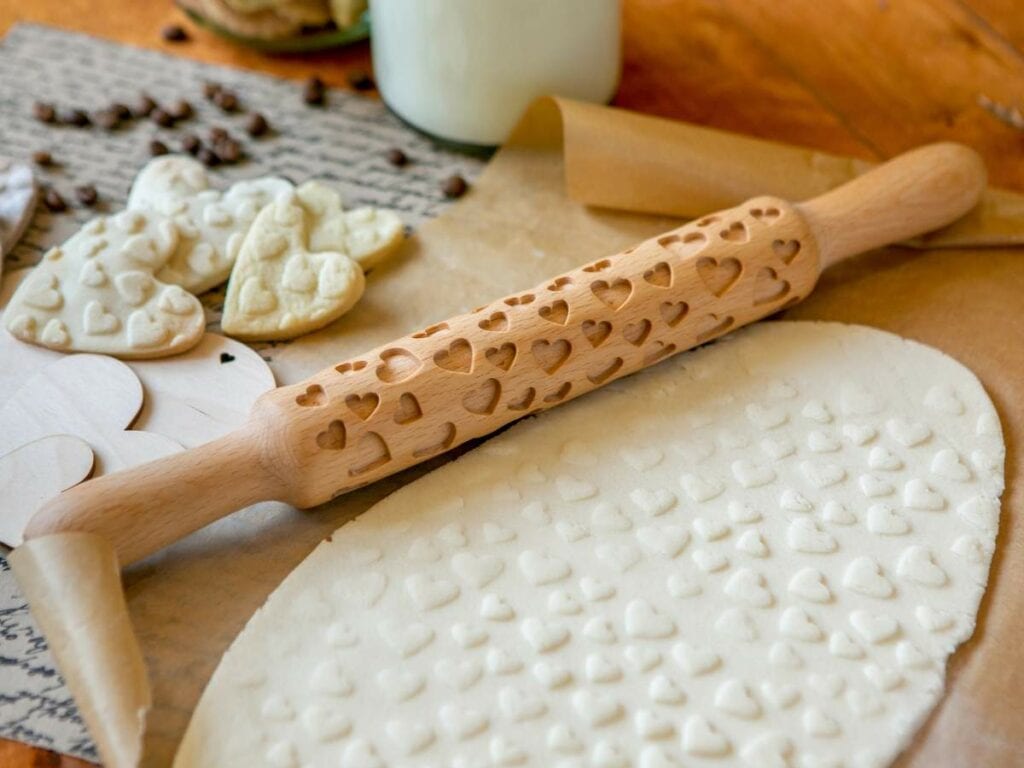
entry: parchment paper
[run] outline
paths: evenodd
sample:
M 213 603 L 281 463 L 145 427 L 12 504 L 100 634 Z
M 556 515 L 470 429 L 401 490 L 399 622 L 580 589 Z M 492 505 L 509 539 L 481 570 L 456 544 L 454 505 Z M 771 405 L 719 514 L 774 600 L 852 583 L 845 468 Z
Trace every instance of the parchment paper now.
M 379 342 L 529 284 L 673 225 L 669 219 L 586 208 L 565 195 L 557 119 L 549 103 L 528 121 L 513 143 L 494 158 L 470 195 L 440 218 L 422 227 L 393 264 L 374 273 L 366 298 L 357 310 L 326 331 L 273 351 L 279 381 L 288 382 Z M 420 467 L 310 511 L 300 512 L 275 504 L 256 505 L 125 571 L 127 606 L 149 669 L 153 702 L 145 744 L 148 765 L 167 765 L 197 697 L 224 649 L 265 597 L 320 539 L 391 490 L 429 468 Z M 863 257 L 826 274 L 817 292 L 787 316 L 852 321 L 885 328 L 939 347 L 976 370 L 1004 416 L 1008 447 L 1006 511 L 1020 507 L 1021 482 L 1016 446 L 1024 427 L 1024 415 L 1016 404 L 1024 395 L 1024 324 L 1018 316 L 1024 291 L 1024 264 L 1018 254 L 1005 251 L 917 253 L 892 249 Z M 1020 536 L 1013 515 L 1004 513 L 1001 542 L 977 637 L 955 659 L 950 694 L 906 763 L 923 766 L 947 763 L 954 747 L 970 746 L 957 762 L 1000 766 L 1024 755 L 1016 731 L 1023 713 L 1013 684 L 1014 671 L 1022 669 L 1018 638 L 1024 626 L 1014 589 L 1024 574 L 1024 546 L 1007 546 L 1007 540 Z M 584 136 L 606 155 L 597 138 L 609 127 L 618 153 L 636 168 L 677 170 L 666 153 L 667 125 L 626 117 L 631 129 L 602 108 L 566 109 L 570 188 L 586 196 L 610 188 L 599 177 L 611 167 L 604 162 L 587 172 L 587 153 L 577 154 L 576 137 Z M 718 149 L 678 149 L 685 162 L 734 165 L 731 142 Z M 119 686 L 137 691 L 135 675 L 113 676 L 91 681 L 90 697 L 108 695 Z M 786 180 L 820 170 L 819 153 L 791 149 L 806 161 L 781 173 Z M 54 594 L 54 613 L 84 597 L 70 591 Z M 31 548 L 21 554 L 41 572 L 46 572 L 44 551 Z M 858 167 L 842 159 L 828 174 L 854 173 Z M 742 190 L 738 181 L 730 194 L 741 196 L 774 189 Z M 75 665 L 88 664 L 87 654 L 80 649 Z M 121 734 L 117 743 L 130 743 L 134 734 Z

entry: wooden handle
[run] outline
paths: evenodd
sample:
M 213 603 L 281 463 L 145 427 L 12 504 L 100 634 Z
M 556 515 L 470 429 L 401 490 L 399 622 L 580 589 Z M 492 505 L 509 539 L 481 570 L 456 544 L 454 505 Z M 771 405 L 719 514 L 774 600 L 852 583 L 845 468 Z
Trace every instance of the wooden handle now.
M 274 498 L 308 508 L 491 432 L 516 419 L 556 405 L 796 303 L 811 291 L 820 273 L 819 240 L 825 242 L 833 259 L 855 245 L 869 247 L 882 243 L 874 225 L 863 225 L 858 216 L 882 217 L 885 237 L 898 240 L 942 224 L 968 207 L 961 191 L 954 206 L 932 162 L 948 160 L 960 169 L 954 177 L 965 180 L 972 165 L 958 149 L 915 152 L 850 183 L 850 191 L 835 191 L 800 207 L 772 197 L 756 198 L 732 209 L 716 213 L 461 316 L 441 322 L 318 373 L 304 383 L 280 388 L 261 396 L 244 431 L 193 451 L 83 484 L 67 492 L 36 515 L 26 537 L 68 529 L 101 533 L 113 542 L 122 563 L 129 563 L 235 509 L 257 500 Z M 928 204 L 930 190 L 946 218 L 916 210 Z M 855 233 L 845 239 L 834 228 L 845 222 Z M 909 206 L 907 210 L 879 210 L 878 199 L 890 207 Z
M 976 205 L 986 184 L 986 171 L 980 156 L 968 147 L 948 142 L 929 145 L 908 152 L 867 172 L 850 182 L 798 206 L 811 225 L 818 240 L 822 270 L 847 257 L 935 230 L 959 218 Z

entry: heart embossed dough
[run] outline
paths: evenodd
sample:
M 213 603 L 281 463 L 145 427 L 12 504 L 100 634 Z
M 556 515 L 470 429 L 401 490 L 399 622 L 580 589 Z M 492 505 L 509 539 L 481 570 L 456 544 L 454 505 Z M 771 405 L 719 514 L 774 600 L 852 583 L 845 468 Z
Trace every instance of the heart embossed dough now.
M 996 539 L 1004 446 L 994 408 L 973 374 L 935 350 L 870 329 L 834 324 L 777 322 L 749 327 L 728 341 L 683 354 L 574 403 L 519 423 L 465 456 L 407 485 L 334 534 L 286 579 L 230 647 L 199 703 L 176 758 L 178 768 L 266 764 L 292 765 L 759 766 L 882 768 L 900 752 L 942 694 L 946 660 L 972 632 Z M 317 437 L 322 448 L 347 450 L 339 421 Z M 473 393 L 472 407 L 490 408 L 497 391 Z M 513 391 L 500 394 L 502 403 L 530 399 Z M 862 485 L 867 474 L 886 484 Z
M 243 243 L 229 283 L 222 322 L 226 334 L 244 340 L 273 340 L 288 339 L 325 326 L 345 313 L 357 302 L 364 290 L 365 282 L 362 267 L 344 253 L 335 251 L 310 251 L 308 234 L 320 221 L 316 210 L 305 204 L 301 195 L 294 192 L 285 192 L 259 213 Z
M 178 244 L 180 233 L 177 224 L 162 216 L 129 210 L 111 216 L 93 219 L 65 243 L 48 251 L 33 272 L 19 285 L 4 312 L 4 325 L 16 338 L 56 350 L 108 354 L 123 358 L 156 358 L 184 351 L 198 343 L 205 329 L 205 316 L 197 299 L 177 285 L 170 285 L 153 276 L 162 268 Z

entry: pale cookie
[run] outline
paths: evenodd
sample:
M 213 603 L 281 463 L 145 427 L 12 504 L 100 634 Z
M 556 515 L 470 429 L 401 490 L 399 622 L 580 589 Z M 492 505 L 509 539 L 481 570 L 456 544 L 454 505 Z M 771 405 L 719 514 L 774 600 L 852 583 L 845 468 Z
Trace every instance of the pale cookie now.
M 36 185 L 31 168 L 25 163 L 17 162 L 6 157 L 0 156 L 0 272 L 2 272 L 2 256 L 11 252 L 30 221 L 34 210 L 37 193 Z
M 315 211 L 301 202 L 296 193 L 287 191 L 259 213 L 243 243 L 229 283 L 221 326 L 226 334 L 244 340 L 275 340 L 288 339 L 323 327 L 342 315 L 358 301 L 364 289 L 365 280 L 359 264 L 343 253 L 332 251 L 317 251 L 307 247 L 309 233 L 320 221 Z
M 204 311 L 197 299 L 177 285 L 169 285 L 153 277 L 174 251 L 180 237 L 177 225 L 161 215 L 128 210 L 112 216 L 95 218 L 61 246 L 49 250 L 30 276 L 17 288 L 4 312 L 3 321 L 8 331 L 21 340 L 65 352 L 92 352 L 124 358 L 156 358 L 184 351 L 198 343 L 205 329 Z
M 330 536 L 277 588 L 227 651 L 197 706 L 174 763 L 179 768 L 238 766 L 588 766 L 720 768 L 882 768 L 903 749 L 940 698 L 947 659 L 973 630 L 997 534 L 1004 452 L 995 409 L 974 375 L 940 352 L 872 329 L 834 324 L 771 322 L 676 357 L 508 429 L 467 454 L 402 488 Z M 910 525 L 903 533 L 871 530 L 873 499 L 865 496 L 857 480 L 874 472 L 895 488 L 884 500 Z M 341 429 L 360 416 L 341 407 L 324 408 L 323 428 Z M 922 440 L 905 445 L 888 425 L 913 425 Z M 398 393 L 381 395 L 380 409 L 399 409 Z M 900 459 L 876 470 L 878 448 Z M 335 447 L 343 468 L 353 444 Z M 932 504 L 914 506 L 926 490 Z
M 225 192 L 212 188 L 205 168 L 191 157 L 169 156 L 154 159 L 139 173 L 129 195 L 128 209 L 151 210 L 170 217 L 177 224 L 180 236 L 177 246 L 165 265 L 157 273 L 157 279 L 177 285 L 194 294 L 204 293 L 227 279 L 246 233 L 259 210 L 281 193 L 291 189 L 291 183 L 279 177 L 265 177 L 236 183 Z
M 335 190 L 317 181 L 309 181 L 298 187 L 297 194 L 303 205 L 315 215 L 309 236 L 309 249 L 315 251 L 336 251 L 344 253 L 359 263 L 364 271 L 368 271 L 396 250 L 402 241 L 405 229 L 400 218 L 391 211 L 366 207 L 344 212 L 340 196 Z

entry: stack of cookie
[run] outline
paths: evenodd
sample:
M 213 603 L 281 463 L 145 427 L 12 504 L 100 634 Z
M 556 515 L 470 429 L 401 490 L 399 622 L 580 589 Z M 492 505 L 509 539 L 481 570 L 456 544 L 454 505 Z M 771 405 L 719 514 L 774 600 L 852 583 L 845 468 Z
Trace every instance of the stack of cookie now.
M 354 25 L 366 9 L 367 0 L 178 0 L 180 4 L 221 28 L 242 37 L 264 40 L 282 40 L 301 34 L 308 30 L 318 30 L 334 25 L 340 30 Z
M 189 157 L 170 156 L 153 159 L 139 174 L 129 196 L 127 210 L 91 221 L 65 243 L 49 251 L 31 275 L 19 287 L 4 312 L 4 326 L 20 340 L 63 351 L 103 353 L 126 359 L 156 358 L 183 352 L 198 344 L 206 326 L 205 314 L 196 296 L 230 279 L 222 324 L 226 334 L 247 340 L 283 340 L 324 327 L 350 309 L 364 292 L 364 270 L 396 249 L 403 236 L 403 226 L 396 214 L 367 207 L 345 212 L 337 192 L 315 180 L 295 188 L 285 178 L 267 177 L 239 182 L 225 191 L 212 188 L 205 167 Z

